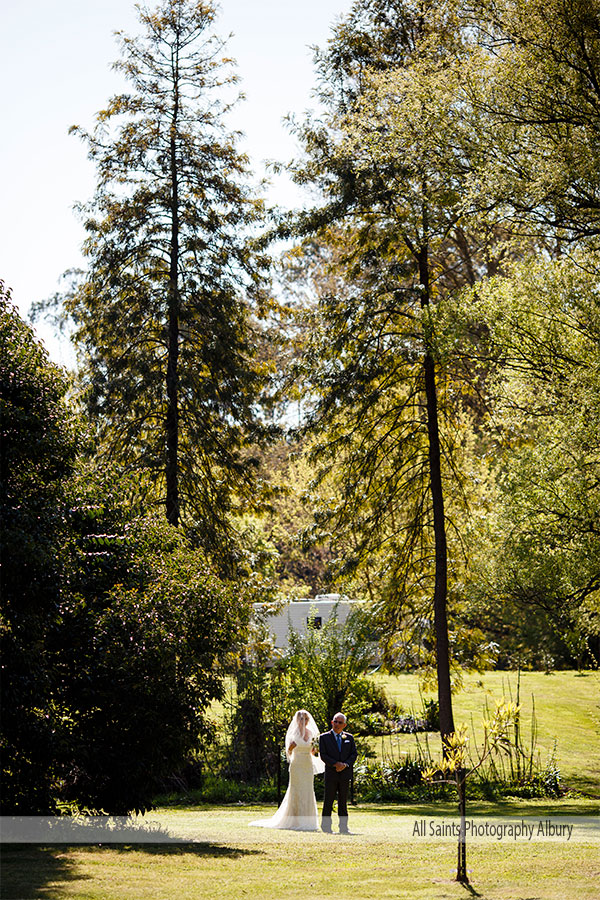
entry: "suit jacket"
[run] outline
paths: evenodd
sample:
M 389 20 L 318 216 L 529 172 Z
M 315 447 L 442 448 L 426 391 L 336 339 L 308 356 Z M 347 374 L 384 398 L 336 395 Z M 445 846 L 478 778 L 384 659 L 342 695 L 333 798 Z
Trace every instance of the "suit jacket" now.
M 344 762 L 351 769 L 357 757 L 357 752 L 353 736 L 345 731 L 341 732 L 342 743 L 339 751 L 335 733 L 331 730 L 320 735 L 319 742 L 319 754 L 326 767 L 334 767 L 336 762 Z

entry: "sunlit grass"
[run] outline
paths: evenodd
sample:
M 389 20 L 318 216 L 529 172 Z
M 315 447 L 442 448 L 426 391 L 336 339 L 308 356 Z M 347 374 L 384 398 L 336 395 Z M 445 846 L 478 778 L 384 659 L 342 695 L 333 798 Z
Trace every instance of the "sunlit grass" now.
M 529 747 L 533 709 L 537 726 L 537 746 L 544 765 L 556 748 L 556 756 L 564 786 L 600 797 L 600 672 L 577 673 L 570 671 L 547 675 L 539 672 L 521 672 L 520 694 L 522 735 L 525 748 Z M 455 725 L 464 722 L 473 727 L 477 742 L 481 740 L 486 701 L 493 710 L 496 698 L 517 699 L 517 673 L 500 671 L 465 674 L 463 687 L 453 698 Z M 374 676 L 384 687 L 389 697 L 409 710 L 421 711 L 423 697 L 435 696 L 430 692 L 421 694 L 418 676 L 408 674 L 396 676 Z M 371 745 L 379 755 L 415 752 L 417 740 L 424 740 L 410 735 L 399 735 L 371 740 Z M 439 737 L 430 735 L 431 750 L 438 751 Z
M 220 808 L 197 810 L 160 811 L 155 814 L 171 828 L 203 834 L 203 838 L 192 844 L 59 847 L 9 847 L 4 853 L 4 873 L 1 896 L 6 900 L 123 900 L 164 900 L 171 897 L 181 900 L 248 897 L 289 900 L 305 896 L 325 900 L 350 894 L 357 900 L 384 898 L 431 900 L 462 898 L 470 893 L 453 881 L 456 849 L 454 840 L 431 841 L 406 838 L 415 817 L 450 812 L 451 808 L 423 804 L 419 806 L 358 808 L 351 811 L 352 836 L 267 831 L 249 827 L 249 822 L 266 811 L 262 808 Z M 468 847 L 467 861 L 473 893 L 488 900 L 510 900 L 523 897 L 545 900 L 591 900 L 597 898 L 597 878 L 600 868 L 598 844 L 590 843 L 474 843 Z M 531 802 L 507 809 L 508 813 L 548 815 L 558 810 L 558 805 Z M 591 815 L 598 804 L 571 801 L 568 812 Z M 473 812 L 484 813 L 491 807 L 473 804 Z M 406 821 L 405 837 L 399 837 L 398 822 Z
M 176 900 L 252 897 L 274 900 L 294 900 L 305 895 L 313 900 L 330 900 L 350 892 L 355 900 L 453 900 L 471 895 L 490 900 L 533 898 L 537 900 L 597 900 L 600 875 L 600 854 L 597 842 L 470 843 L 466 862 L 473 888 L 467 890 L 453 881 L 456 852 L 455 841 L 410 840 L 410 827 L 416 816 L 454 815 L 456 803 L 362 805 L 351 810 L 351 836 L 273 832 L 250 828 L 248 822 L 274 812 L 274 807 L 206 807 L 159 810 L 151 815 L 191 843 L 176 845 L 141 844 L 59 847 L 5 846 L 0 897 L 4 900 Z M 566 785 L 586 792 L 590 798 L 600 798 L 600 674 L 562 672 L 552 675 L 522 673 L 521 699 L 524 739 L 528 740 L 534 695 L 539 747 L 545 762 L 556 740 L 558 762 Z M 516 695 L 516 673 L 491 672 L 465 676 L 464 689 L 454 697 L 455 720 L 473 723 L 479 736 L 486 702 Z M 599 816 L 599 800 L 579 799 L 572 794 L 560 800 L 468 802 L 468 816 Z M 375 675 L 393 700 L 419 713 L 422 701 L 416 675 L 389 677 Z M 402 735 L 384 739 L 383 753 L 415 751 L 415 736 Z M 431 735 L 431 748 L 436 751 L 440 736 Z M 372 741 L 382 753 L 381 738 Z

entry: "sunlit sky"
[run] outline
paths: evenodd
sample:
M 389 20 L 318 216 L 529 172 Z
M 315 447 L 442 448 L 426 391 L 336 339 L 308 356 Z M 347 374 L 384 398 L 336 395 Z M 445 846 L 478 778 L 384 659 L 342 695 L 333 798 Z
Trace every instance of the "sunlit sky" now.
M 13 291 L 13 301 L 25 317 L 32 302 L 51 296 L 59 287 L 59 277 L 65 270 L 83 265 L 80 249 L 85 234 L 74 210 L 75 203 L 90 200 L 96 179 L 92 163 L 87 160 L 85 145 L 67 131 L 74 123 L 90 129 L 95 113 L 104 107 L 108 98 L 125 87 L 120 75 L 110 69 L 118 54 L 114 31 L 136 32 L 140 29 L 133 0 L 2 0 L 0 15 L 0 69 L 2 100 L 0 155 L 2 178 L 2 213 L 0 217 L 0 276 Z M 264 160 L 288 161 L 298 150 L 282 119 L 289 113 L 298 114 L 317 105 L 312 95 L 316 82 L 311 46 L 325 46 L 333 23 L 350 10 L 353 0 L 222 0 L 215 30 L 222 37 L 232 34 L 227 52 L 237 60 L 242 89 L 247 97 L 232 116 L 232 126 L 246 134 L 242 146 L 250 156 L 257 177 L 264 175 Z M 70 346 L 56 337 L 49 326 L 41 323 L 35 329 L 56 362 L 67 365 L 73 360 Z M 271 201 L 288 207 L 303 202 L 298 190 L 285 177 L 273 180 L 268 196 Z

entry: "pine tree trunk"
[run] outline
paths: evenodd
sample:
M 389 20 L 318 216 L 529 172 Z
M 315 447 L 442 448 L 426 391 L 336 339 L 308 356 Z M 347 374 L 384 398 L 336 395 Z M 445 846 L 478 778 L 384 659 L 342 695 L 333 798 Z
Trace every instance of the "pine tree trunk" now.
M 176 73 L 178 62 L 175 58 L 174 65 L 174 103 L 170 142 L 171 180 L 171 223 L 170 264 L 168 294 L 168 353 L 166 382 L 167 402 L 166 427 L 166 516 L 169 524 L 178 525 L 180 512 L 178 477 L 178 449 L 179 427 L 178 388 L 179 335 L 179 292 L 178 275 L 179 253 L 179 204 L 178 191 L 177 144 L 176 140 L 179 99 Z
M 436 659 L 440 721 L 440 729 L 443 743 L 446 736 L 454 732 L 449 659 L 449 647 L 447 613 L 447 548 L 442 477 L 435 362 L 431 352 L 429 337 L 425 335 L 424 370 L 429 448 L 429 467 L 433 512 L 435 551 L 434 622 L 436 645 Z M 423 308 L 429 306 L 429 268 L 428 249 L 426 245 L 421 251 L 419 259 L 419 271 L 423 294 L 422 299 Z

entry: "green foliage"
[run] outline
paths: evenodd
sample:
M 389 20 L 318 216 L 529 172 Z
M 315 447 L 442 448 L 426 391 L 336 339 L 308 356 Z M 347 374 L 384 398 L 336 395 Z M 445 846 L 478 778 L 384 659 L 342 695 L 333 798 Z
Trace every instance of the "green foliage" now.
M 277 789 L 272 779 L 265 780 L 258 784 L 241 781 L 237 778 L 232 778 L 208 772 L 202 776 L 202 787 L 186 790 L 183 797 L 181 793 L 169 794 L 160 794 L 155 797 L 155 804 L 162 807 L 181 806 L 183 801 L 187 804 L 198 805 L 228 804 L 273 803 L 277 800 Z
M 61 563 L 55 557 L 58 537 L 64 526 L 64 481 L 73 470 L 79 434 L 75 417 L 65 402 L 68 383 L 64 373 L 50 363 L 47 354 L 10 304 L 10 296 L 0 281 L 0 335 L 3 351 L 0 361 L 2 431 L 0 472 L 3 533 L 3 568 L 7 605 L 23 594 L 28 597 L 27 605 L 36 602 L 43 604 L 47 592 L 52 594 L 53 582 Z
M 355 767 L 355 788 L 360 799 L 366 802 L 414 799 L 427 796 L 427 791 L 423 789 L 422 764 L 419 759 L 407 756 L 400 760 L 381 760 L 364 762 Z
M 597 164 L 600 151 L 599 81 L 600 71 L 600 12 L 596 3 L 585 0 L 481 0 L 459 6 L 473 36 L 471 60 L 463 68 L 461 78 L 471 112 L 465 112 L 480 133 L 480 160 L 470 179 L 471 198 L 482 213 L 497 221 L 509 222 L 520 236 L 528 236 L 534 231 L 558 242 L 559 248 L 564 241 L 585 241 L 597 247 L 599 182 Z
M 283 665 L 292 687 L 294 699 L 297 704 L 303 696 L 305 702 L 299 705 L 310 710 L 318 724 L 325 729 L 337 711 L 344 711 L 349 721 L 354 712 L 359 713 L 366 703 L 365 690 L 360 688 L 373 657 L 374 646 L 371 617 L 364 610 L 353 610 L 342 625 L 337 620 L 337 616 L 334 612 L 320 629 L 310 627 L 304 635 L 290 630 L 288 638 L 289 646 Z
M 424 698 L 423 702 L 423 706 L 425 714 L 425 720 L 426 730 L 430 730 L 434 731 L 439 730 L 439 703 L 437 700 Z
M 414 734 L 427 731 L 439 731 L 440 727 L 439 718 L 439 704 L 437 700 L 429 699 L 423 699 L 423 709 L 420 717 L 413 712 L 407 713 L 400 707 L 390 703 L 382 688 L 369 679 L 358 684 L 357 688 L 367 687 L 367 692 L 372 698 L 368 704 L 364 704 L 365 710 L 362 714 L 353 716 L 353 732 L 371 736 L 389 734 Z M 357 691 L 353 691 L 353 702 L 355 695 Z
M 88 808 L 121 814 L 148 807 L 162 780 L 176 771 L 210 734 L 203 713 L 211 701 L 222 696 L 223 668 L 242 636 L 249 606 L 239 585 L 223 583 L 211 572 L 204 556 L 169 526 L 153 519 L 125 516 L 110 488 L 101 497 L 97 489 L 94 514 L 73 544 L 73 595 L 64 610 L 56 651 L 66 684 L 59 700 L 70 715 L 69 740 L 59 771 L 60 795 Z M 113 533 L 101 539 L 108 521 L 112 519 Z M 121 514 L 120 528 L 113 527 Z
M 462 319 L 464 336 L 477 331 L 477 351 L 487 364 L 489 423 L 485 469 L 481 471 L 482 494 L 473 498 L 467 535 L 471 568 L 465 584 L 471 618 L 498 643 L 501 664 L 581 665 L 595 659 L 600 628 L 600 548 L 596 523 L 600 514 L 598 435 L 600 424 L 600 315 L 598 303 L 598 260 L 594 254 L 579 253 L 571 259 L 533 261 L 513 267 L 508 277 L 492 279 L 465 296 L 460 315 L 455 305 L 438 332 L 454 332 Z
M 426 16 L 406 2 L 360 2 L 336 29 L 326 51 L 317 56 L 328 114 L 300 129 L 308 157 L 296 178 L 321 185 L 328 205 L 314 212 L 315 221 L 308 223 L 318 235 L 307 243 L 305 267 L 298 270 L 318 299 L 309 321 L 304 377 L 310 384 L 312 405 L 309 420 L 314 437 L 312 450 L 321 502 L 315 511 L 316 535 L 331 539 L 334 554 L 333 571 L 343 579 L 355 578 L 361 594 L 384 599 L 399 619 L 398 607 L 429 601 L 434 580 L 433 531 L 428 427 L 434 406 L 427 406 L 424 362 L 430 338 L 424 307 L 440 293 L 446 272 L 460 270 L 461 262 L 449 257 L 446 237 L 460 220 L 460 173 L 449 159 L 439 159 L 438 126 L 446 111 L 441 107 L 443 58 L 453 40 L 451 27 L 435 4 L 427 4 Z M 441 442 L 449 458 L 454 428 L 450 407 L 439 388 Z M 439 32 L 439 60 L 429 45 Z M 447 138 L 448 155 L 458 143 Z M 437 91 L 437 103 L 425 93 Z
M 315 536 L 330 539 L 334 555 L 332 569 L 342 588 L 378 603 L 387 666 L 395 666 L 428 630 L 428 665 L 435 656 L 442 733 L 453 732 L 450 668 L 452 650 L 463 660 L 481 660 L 490 641 L 461 612 L 466 560 L 462 532 L 470 498 L 468 447 L 480 410 L 482 372 L 465 358 L 441 353 L 435 330 L 435 308 L 441 301 L 451 305 L 459 289 L 497 271 L 504 258 L 523 252 L 524 243 L 516 249 L 507 240 L 506 227 L 499 218 L 478 216 L 467 188 L 482 162 L 482 129 L 476 127 L 485 114 L 469 100 L 463 68 L 472 61 L 474 30 L 463 5 L 443 2 L 412 3 L 408 0 L 360 0 L 336 27 L 326 50 L 317 56 L 325 112 L 298 129 L 307 159 L 294 170 L 298 181 L 319 187 L 323 203 L 298 219 L 297 232 L 308 236 L 309 285 L 317 295 L 314 314 L 308 317 L 304 381 L 310 384 L 310 407 L 306 422 L 314 441 L 313 452 L 320 503 L 315 511 Z
M 26 814 L 53 812 L 61 802 L 118 815 L 147 808 L 162 779 L 180 768 L 208 731 L 202 714 L 210 702 L 221 695 L 224 667 L 242 641 L 251 603 L 249 589 L 221 581 L 181 533 L 132 504 L 135 486 L 116 469 L 99 468 L 78 453 L 77 438 L 81 431 L 65 398 L 67 384 L 2 294 L 0 330 L 4 352 L 0 364 L 2 423 L 1 511 L 2 515 L 2 590 L 3 812 Z
M 101 439 L 101 450 L 111 459 L 137 473 L 139 493 L 165 505 L 168 520 L 176 525 L 183 511 L 186 522 L 193 524 L 196 541 L 226 556 L 231 535 L 230 512 L 234 496 L 255 499 L 253 444 L 261 430 L 256 406 L 269 362 L 260 359 L 265 336 L 254 318 L 260 305 L 265 258 L 251 249 L 250 240 L 262 213 L 248 186 L 247 162 L 223 124 L 236 78 L 222 54 L 222 42 L 210 34 L 215 14 L 213 4 L 179 0 L 163 0 L 156 10 L 138 9 L 143 31 L 136 39 L 120 35 L 122 55 L 117 65 L 131 84 L 131 92 L 111 98 L 90 135 L 74 128 L 86 142 L 99 174 L 96 195 L 84 211 L 88 236 L 84 248 L 89 266 L 79 286 L 64 297 L 67 312 L 74 320 L 74 339 L 80 352 L 85 399 Z
M 228 738 L 224 768 L 226 775 L 248 783 L 258 784 L 266 777 L 273 778 L 281 764 L 280 758 L 286 729 L 296 710 L 304 708 L 310 711 L 320 729 L 327 730 L 335 712 L 342 710 L 347 716 L 349 730 L 360 729 L 364 716 L 377 710 L 388 711 L 386 694 L 367 677 L 374 647 L 370 618 L 364 611 L 354 611 L 342 625 L 337 622 L 337 615 L 333 614 L 321 629 L 310 628 L 304 636 L 290 629 L 288 650 L 277 660 L 272 647 L 264 628 L 257 626 L 243 664 L 237 672 L 236 691 L 232 709 L 227 721 Z
M 316 511 L 316 534 L 333 535 L 334 567 L 351 592 L 357 587 L 380 602 L 388 663 L 416 659 L 429 667 L 441 633 L 434 634 L 429 606 L 435 574 L 431 498 L 432 398 L 421 365 L 431 351 L 435 366 L 449 573 L 450 646 L 455 660 L 479 663 L 498 652 L 503 665 L 529 654 L 531 664 L 582 664 L 597 655 L 598 615 L 594 438 L 598 389 L 595 336 L 597 260 L 562 261 L 560 298 L 547 302 L 557 272 L 530 264 L 530 251 L 560 253 L 566 241 L 596 242 L 598 229 L 598 10 L 588 3 L 482 0 L 477 4 L 363 0 L 336 27 L 326 50 L 317 55 L 326 114 L 300 128 L 308 158 L 296 177 L 321 186 L 325 203 L 301 222 L 321 243 L 307 245 L 313 289 L 319 297 L 305 359 L 313 378 L 315 444 L 321 502 Z M 457 287 L 479 285 L 467 298 L 471 334 L 445 346 L 443 329 L 455 327 L 461 313 Z M 482 298 L 497 291 L 492 325 Z M 499 271 L 504 275 L 488 287 L 484 278 Z M 509 260 L 527 259 L 519 270 Z M 485 342 L 491 327 L 494 348 Z M 436 310 L 446 309 L 443 326 Z
M 248 578 L 261 583 L 265 591 L 265 599 L 276 597 L 303 598 L 326 592 L 329 586 L 327 567 L 331 556 L 327 543 L 315 545 L 304 539 L 312 523 L 312 499 L 309 491 L 313 472 L 301 444 L 281 440 L 259 449 L 260 464 L 257 474 L 263 486 L 265 497 L 261 510 L 236 516 L 233 520 L 237 546 L 237 568 Z
M 519 704 L 496 701 L 494 710 L 490 711 L 487 700 L 484 713 L 482 742 L 479 746 L 474 734 L 470 741 L 466 725 L 462 726 L 447 746 L 446 756 L 441 760 L 433 760 L 428 747 L 420 747 L 420 759 L 424 782 L 435 785 L 446 783 L 456 785 L 462 779 L 468 797 L 495 800 L 505 797 L 559 797 L 563 792 L 560 771 L 556 761 L 555 748 L 544 764 L 537 746 L 537 725 L 534 699 L 529 734 L 525 734 L 521 721 L 521 712 Z
M 332 557 L 328 541 L 316 543 L 306 537 L 313 524 L 314 498 L 311 492 L 311 487 L 314 471 L 309 461 L 306 448 L 302 442 L 282 442 L 274 444 L 263 453 L 264 478 L 269 480 L 273 493 L 268 514 L 264 517 L 262 525 L 277 551 L 275 570 L 279 592 L 286 597 L 307 597 L 326 592 L 330 585 L 328 567 Z
M 46 353 L 10 303 L 10 295 L 0 282 L 0 404 L 1 424 L 0 447 L 0 520 L 2 524 L 1 614 L 3 738 L 4 797 L 12 811 L 50 811 L 54 806 L 51 794 L 52 763 L 61 734 L 60 717 L 52 701 L 59 677 L 50 659 L 49 630 L 59 619 L 63 595 L 61 587 L 65 563 L 64 543 L 68 528 L 68 501 L 65 484 L 74 469 L 80 428 L 65 399 L 68 383 L 63 373 L 49 361 Z

